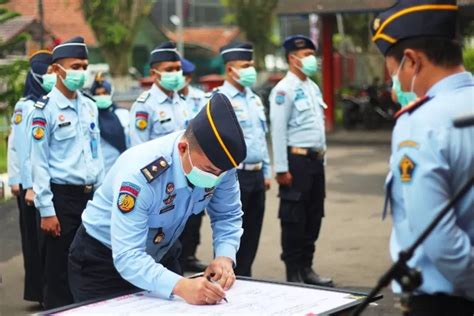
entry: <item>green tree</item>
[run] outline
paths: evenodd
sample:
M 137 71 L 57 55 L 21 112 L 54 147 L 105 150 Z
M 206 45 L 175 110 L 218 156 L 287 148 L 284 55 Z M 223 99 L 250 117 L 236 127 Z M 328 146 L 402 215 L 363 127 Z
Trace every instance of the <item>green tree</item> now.
M 277 6 L 278 0 L 221 0 L 222 4 L 228 8 L 230 12 L 224 19 L 226 23 L 235 23 L 245 35 L 246 39 L 254 44 L 254 60 L 258 69 L 262 69 L 264 66 L 264 59 L 266 54 L 273 48 L 272 41 L 272 33 L 275 20 L 274 12 Z
M 115 85 L 121 85 L 116 81 L 120 81 L 128 77 L 128 70 L 131 64 L 133 43 L 139 28 L 140 20 L 144 17 L 148 15 L 155 1 L 151 0 L 82 0 L 83 11 L 87 21 L 91 27 L 99 44 L 102 53 L 104 58 L 109 65 L 111 74 L 114 78 Z
M 22 96 L 24 89 L 24 84 L 27 71 L 29 65 L 27 60 L 13 60 L 11 61 L 7 59 L 6 62 L 0 65 L 0 110 L 3 114 L 8 116 L 10 115 L 15 104 Z M 0 56 L 5 56 L 13 46 L 28 39 L 29 35 L 25 33 L 21 33 L 4 42 L 0 42 Z M 3 7 L 0 10 L 0 25 L 20 15 Z M 9 0 L 0 0 L 0 5 L 6 4 Z

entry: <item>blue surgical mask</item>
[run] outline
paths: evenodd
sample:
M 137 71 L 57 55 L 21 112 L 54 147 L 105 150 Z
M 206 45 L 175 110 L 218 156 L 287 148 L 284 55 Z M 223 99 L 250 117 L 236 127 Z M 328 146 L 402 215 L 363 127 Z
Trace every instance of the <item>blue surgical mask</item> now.
M 222 179 L 226 173 L 225 171 L 218 176 L 202 170 L 194 166 L 191 159 L 190 152 L 190 148 L 188 143 L 188 156 L 189 162 L 192 168 L 189 173 L 185 174 L 187 178 L 194 186 L 202 188 L 210 188 L 214 187 L 219 184 Z
M 182 83 L 183 75 L 182 70 L 178 71 L 168 72 L 160 72 L 156 70 L 154 70 L 154 72 L 160 74 L 161 77 L 158 82 L 160 86 L 167 90 L 172 91 L 177 91 Z
M 401 69 L 405 61 L 405 56 L 404 56 L 397 71 L 396 71 L 395 75 L 392 76 L 392 89 L 394 90 L 397 97 L 397 101 L 401 106 L 402 108 L 408 105 L 417 99 L 417 95 L 413 92 L 414 80 L 415 82 L 416 74 L 412 80 L 411 89 L 413 91 L 407 92 L 406 92 L 402 90 L 400 81 L 398 76 Z
M 244 87 L 251 87 L 256 81 L 257 77 L 257 73 L 255 67 L 252 66 L 250 67 L 238 69 L 233 68 L 234 71 L 239 75 L 239 79 L 235 79 L 238 83 Z
M 310 77 L 314 75 L 317 72 L 318 68 L 317 60 L 315 56 L 314 55 L 310 55 L 303 58 L 299 59 L 300 60 L 302 64 L 302 68 L 299 69 L 307 76 Z
M 71 91 L 76 91 L 83 88 L 83 87 L 85 83 L 86 76 L 84 75 L 86 74 L 85 70 L 64 69 L 61 65 L 57 65 L 66 72 L 66 78 L 61 78 L 63 77 L 59 76 L 61 80 L 67 89 Z

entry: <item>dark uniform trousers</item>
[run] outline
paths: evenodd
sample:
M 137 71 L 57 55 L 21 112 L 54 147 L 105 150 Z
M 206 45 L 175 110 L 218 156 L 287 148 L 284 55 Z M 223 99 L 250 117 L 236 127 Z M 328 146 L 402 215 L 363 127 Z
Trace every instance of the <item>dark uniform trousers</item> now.
M 112 254 L 112 250 L 94 238 L 89 235 L 82 224 L 77 232 L 70 248 L 68 269 L 69 277 L 69 284 L 75 303 L 82 302 L 87 300 L 103 298 L 138 291 L 139 289 L 127 281 L 123 279 L 114 266 Z M 181 246 L 178 240 L 159 262 L 168 269 L 178 274 L 182 274 L 180 265 L 178 260 L 181 250 Z
M 68 284 L 68 272 L 67 274 L 69 248 L 77 230 L 81 223 L 81 215 L 86 206 L 88 200 L 92 199 L 93 193 L 84 186 L 64 185 L 60 185 L 51 183 L 51 190 L 53 194 L 53 204 L 60 224 L 61 230 L 59 237 L 54 237 L 50 235 L 45 235 L 45 249 L 44 253 L 45 271 L 45 279 L 44 302 L 45 308 L 49 309 L 71 304 L 73 300 Z
M 243 214 L 242 220 L 243 234 L 241 238 L 240 246 L 236 256 L 236 261 L 235 274 L 242 276 L 251 276 L 251 268 L 257 252 L 264 215 L 265 205 L 265 192 L 264 175 L 262 170 L 257 171 L 237 170 L 238 177 L 240 188 L 241 199 Z
M 285 262 L 287 266 L 297 269 L 311 267 L 312 265 L 315 248 L 315 243 L 318 238 L 324 213 L 325 185 L 325 179 L 324 164 L 322 158 L 310 157 L 288 153 L 289 170 L 292 175 L 293 179 L 291 186 L 280 186 L 279 191 L 280 202 L 279 215 L 282 232 L 281 238 L 282 250 L 281 259 Z
M 17 199 L 19 210 L 19 218 L 23 258 L 25 275 L 24 282 L 24 299 L 30 301 L 43 302 L 43 281 L 44 275 L 42 259 L 40 253 L 44 243 L 44 239 L 40 231 L 40 220 L 39 213 L 35 207 L 27 205 L 25 201 L 26 190 L 20 187 L 20 195 Z
M 203 212 L 197 214 L 192 214 L 188 219 L 184 229 L 179 239 L 182 246 L 182 250 L 181 254 L 180 259 L 182 270 L 184 270 L 187 258 L 195 256 L 197 248 L 200 243 L 200 230 L 202 222 L 202 219 L 205 213 Z
M 406 314 L 410 316 L 470 316 L 474 315 L 474 301 L 468 300 L 464 298 L 442 294 L 436 294 L 434 295 L 418 295 L 410 297 L 409 302 L 409 310 Z

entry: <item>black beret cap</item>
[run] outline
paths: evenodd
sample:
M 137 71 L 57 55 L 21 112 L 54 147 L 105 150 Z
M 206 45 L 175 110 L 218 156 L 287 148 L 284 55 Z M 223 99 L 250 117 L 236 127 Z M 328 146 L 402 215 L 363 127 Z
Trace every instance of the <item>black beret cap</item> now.
M 226 45 L 220 48 L 220 53 L 223 59 L 224 63 L 236 60 L 242 60 L 249 61 L 253 59 L 253 45 L 250 43 L 242 43 L 237 42 Z
M 88 59 L 88 50 L 83 38 L 79 36 L 77 36 L 54 47 L 53 52 L 52 58 L 52 62 L 56 62 L 57 60 L 65 58 L 69 58 Z
M 174 42 L 169 41 L 161 44 L 156 47 L 155 48 L 155 49 L 151 51 L 150 56 L 150 66 L 154 65 L 152 64 L 168 61 L 179 61 L 181 60 L 175 44 Z
M 223 171 L 229 170 L 238 166 L 246 157 L 247 151 L 243 133 L 232 106 L 228 98 L 223 93 L 215 93 L 205 107 L 190 122 L 193 133 L 207 158 L 218 168 Z
M 457 10 L 456 0 L 399 0 L 395 5 L 378 15 L 371 24 L 371 28 L 373 35 L 372 40 L 378 47 L 381 52 L 385 55 L 391 46 L 401 40 L 410 38 L 421 37 L 434 37 L 452 39 L 456 38 Z
M 316 50 L 316 47 L 312 40 L 308 37 L 303 35 L 293 35 L 286 38 L 283 44 L 283 46 L 285 49 L 286 54 L 290 53 L 290 52 L 302 49 L 311 49 Z
M 52 61 L 52 55 L 50 51 L 44 50 L 39 50 L 31 55 L 29 61 L 30 68 L 31 68 L 33 72 L 39 75 L 42 75 L 46 73 L 48 68 Z

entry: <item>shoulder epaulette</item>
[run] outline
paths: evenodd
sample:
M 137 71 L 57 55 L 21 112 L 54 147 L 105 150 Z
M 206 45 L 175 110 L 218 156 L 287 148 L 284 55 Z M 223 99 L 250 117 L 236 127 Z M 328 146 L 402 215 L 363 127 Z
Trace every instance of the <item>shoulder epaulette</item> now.
M 397 119 L 407 112 L 410 113 L 414 112 L 417 109 L 422 105 L 431 99 L 430 98 L 429 96 L 425 96 L 415 101 L 398 111 L 395 115 L 395 119 Z
M 148 98 L 150 94 L 149 91 L 145 91 L 141 93 L 139 97 L 138 97 L 136 101 L 140 103 L 144 103 Z
M 89 92 L 81 91 L 82 95 L 91 100 L 95 103 L 96 101 L 93 96 L 88 93 Z
M 47 95 L 45 95 L 38 99 L 36 103 L 34 104 L 35 108 L 42 109 L 46 106 L 49 101 L 49 96 Z
M 19 102 L 25 101 L 29 99 L 29 96 L 23 96 L 25 97 L 21 97 L 19 100 Z
M 169 168 L 169 164 L 165 159 L 164 157 L 161 157 L 141 169 L 141 171 L 148 183 L 150 183 L 157 178 L 165 171 Z

